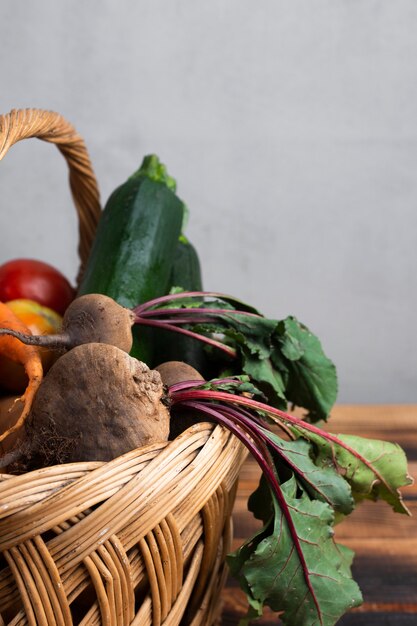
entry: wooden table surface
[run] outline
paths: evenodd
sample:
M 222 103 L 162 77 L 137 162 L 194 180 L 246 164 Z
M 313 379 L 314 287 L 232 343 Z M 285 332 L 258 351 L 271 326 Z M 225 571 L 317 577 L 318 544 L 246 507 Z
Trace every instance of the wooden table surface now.
M 410 474 L 416 482 L 403 490 L 404 501 L 414 516 L 410 517 L 394 513 L 388 504 L 367 502 L 358 507 L 353 514 L 337 527 L 336 536 L 337 540 L 353 549 L 356 555 L 352 569 L 354 578 L 360 586 L 364 599 L 363 605 L 347 614 L 337 623 L 343 626 L 417 626 L 417 405 L 401 405 L 389 406 L 361 405 L 335 407 L 326 429 L 335 433 L 346 433 L 396 442 L 402 446 L 408 457 Z M 247 498 L 257 485 L 260 471 L 252 458 L 248 458 L 242 469 L 234 512 L 234 548 L 239 547 L 259 526 L 246 508 Z M 223 605 L 222 626 L 235 626 L 246 611 L 245 596 L 233 579 L 229 578 L 223 593 Z M 264 616 L 257 623 L 263 626 L 281 625 L 276 613 L 265 608 Z

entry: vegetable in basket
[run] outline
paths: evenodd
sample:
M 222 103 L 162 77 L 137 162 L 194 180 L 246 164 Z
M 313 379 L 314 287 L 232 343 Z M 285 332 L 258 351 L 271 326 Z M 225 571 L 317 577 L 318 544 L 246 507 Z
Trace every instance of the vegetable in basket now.
M 208 360 L 204 345 L 192 338 L 164 331 L 160 328 L 154 328 L 152 335 L 155 347 L 153 360 L 151 365 L 155 366 L 165 361 L 183 361 L 202 371 L 206 371 L 208 366 Z M 185 291 L 202 291 L 202 279 L 200 263 L 197 251 L 188 238 L 182 233 L 178 242 L 174 257 L 168 286 L 165 293 L 169 293 L 173 289 L 181 289 Z M 143 325 L 140 334 L 146 329 Z
M 184 233 L 189 210 L 176 194 L 176 183 L 156 155 L 149 155 L 144 158 L 140 168 L 112 193 L 104 209 L 78 292 L 78 296 L 89 293 L 102 293 L 111 297 L 124 306 L 132 307 L 168 293 L 173 287 L 189 290 L 201 290 L 202 284 L 200 262 L 195 248 Z M 153 366 L 165 360 L 178 359 L 187 361 L 199 368 L 205 363 L 205 355 L 199 343 L 176 337 L 169 333 L 155 333 L 149 329 L 133 329 L 134 341 L 131 355 Z
M 100 222 L 95 251 L 90 257 L 81 291 L 103 291 L 131 309 L 123 312 L 121 326 L 126 325 L 129 338 L 121 349 L 101 342 L 108 333 L 97 332 L 95 318 L 80 312 L 78 327 L 73 332 L 64 321 L 62 336 L 35 338 L 14 332 L 14 339 L 68 350 L 53 366 L 39 389 L 27 425 L 29 454 L 45 463 L 60 461 L 55 450 L 45 450 L 38 432 L 53 426 L 63 459 L 79 460 L 86 439 L 96 438 L 85 454 L 98 454 L 90 448 L 100 448 L 102 440 L 140 429 L 137 406 L 150 391 L 155 401 L 149 413 L 164 425 L 157 438 L 167 437 L 169 408 L 172 422 L 180 424 L 186 413 L 191 421 L 208 419 L 222 424 L 241 440 L 259 464 L 264 475 L 259 487 L 249 500 L 249 508 L 265 526 L 228 559 L 231 569 L 249 598 L 248 618 L 260 617 L 264 605 L 283 612 L 280 619 L 288 626 L 332 626 L 346 610 L 361 603 L 360 591 L 351 576 L 352 552 L 334 541 L 334 525 L 365 499 L 384 499 L 399 513 L 408 513 L 398 489 L 410 483 L 403 451 L 394 444 L 329 433 L 311 422 L 326 418 L 337 396 L 336 368 L 324 353 L 317 338 L 292 316 L 282 320 L 267 320 L 253 308 L 232 297 L 212 292 L 193 291 L 165 293 L 175 285 L 169 284 L 175 249 L 181 227 L 182 203 L 169 194 L 170 178 L 161 183 L 151 178 L 161 173 L 157 163 L 149 163 L 151 175 L 140 173 L 112 196 L 119 213 L 133 219 L 145 256 L 137 255 L 131 267 L 125 254 L 131 245 L 128 221 L 117 231 L 116 212 Z M 131 345 L 131 325 L 134 320 L 139 347 L 145 328 L 204 344 L 215 378 L 206 382 L 198 372 L 185 370 L 176 363 L 173 369 L 160 364 L 156 373 L 125 354 Z M 131 398 L 136 407 L 129 416 L 129 427 L 117 421 L 128 402 L 121 390 L 130 374 L 138 379 L 137 367 L 149 379 L 141 389 L 134 389 Z M 151 221 L 153 206 L 161 213 L 153 231 L 143 231 L 135 221 L 136 210 Z M 164 254 L 164 245 L 168 240 L 164 219 L 173 218 L 170 201 L 174 207 L 176 232 Z M 308 409 L 306 420 L 295 417 L 285 410 L 289 402 Z M 85 423 L 74 425 L 73 416 L 87 407 Z M 120 256 L 116 265 L 106 263 L 113 247 Z M 127 450 L 112 449 L 104 459 Z M 161 253 L 163 268 L 152 263 Z M 117 367 L 121 361 L 125 370 L 120 379 Z M 66 419 L 53 422 L 53 416 L 62 413 Z M 129 439 L 129 445 L 140 445 Z
M 62 315 L 75 296 L 75 290 L 64 275 L 51 265 L 39 260 L 22 258 L 9 261 L 0 266 L 0 301 L 6 302 L 17 299 L 29 299 L 49 308 Z
M 61 328 L 62 318 L 58 313 L 34 301 L 26 299 L 19 299 L 4 303 L 14 313 L 33 334 L 50 334 L 59 332 Z M 0 356 L 0 389 L 9 391 L 15 393 L 23 393 L 28 383 L 28 378 L 26 373 L 22 364 L 12 360 L 4 354 Z M 45 349 L 41 349 L 40 353 L 44 372 L 48 370 L 56 356 L 52 351 Z
M 107 459 L 128 450 L 109 448 L 109 444 L 129 430 L 134 435 L 151 416 L 151 423 L 162 422 L 165 434 L 158 433 L 156 441 L 168 434 L 168 403 L 173 420 L 179 420 L 184 411 L 191 411 L 192 419 L 213 420 L 223 425 L 239 438 L 258 462 L 263 472 L 264 480 L 249 502 L 250 509 L 264 522 L 264 528 L 228 558 L 231 569 L 248 595 L 250 617 L 261 616 L 264 604 L 284 612 L 281 618 L 287 626 L 332 626 L 345 611 L 361 602 L 360 591 L 351 576 L 350 567 L 353 553 L 333 540 L 335 521 L 352 512 L 356 503 L 366 499 L 385 499 L 397 512 L 408 513 L 398 488 L 410 484 L 404 452 L 394 444 L 332 434 L 310 423 L 264 402 L 264 396 L 247 377 L 228 377 L 208 382 L 198 380 L 198 373 L 184 371 L 175 364 L 175 372 L 160 367 L 166 382 L 171 382 L 166 400 L 160 375 L 111 345 L 88 342 L 90 337 L 98 341 L 93 316 L 82 316 L 82 302 L 99 300 L 98 315 L 101 325 L 105 297 L 92 295 L 79 298 L 71 306 L 79 309 L 79 320 L 83 328 L 79 342 L 75 341 L 76 332 L 68 332 L 66 344 L 70 349 L 50 370 L 38 392 L 28 421 L 29 457 L 45 464 L 63 459 L 98 458 Z M 62 338 L 25 336 L 11 330 L 4 330 L 29 343 L 63 345 Z M 130 396 L 128 376 L 138 379 L 139 370 L 151 378 Z M 138 421 L 138 403 L 148 401 L 150 395 L 154 396 L 151 412 L 143 407 Z M 131 311 L 123 310 L 122 323 L 129 327 L 133 321 Z M 117 367 L 122 359 L 126 366 L 124 375 L 120 377 Z M 280 427 L 286 436 L 281 438 L 271 424 Z M 103 327 L 102 339 L 113 334 L 114 329 L 105 332 Z M 128 421 L 121 423 L 116 418 L 128 414 Z M 58 442 L 52 448 L 45 445 L 45 440 Z M 74 417 L 82 414 L 81 424 L 75 424 Z M 129 438 L 127 446 L 141 445 Z M 107 320 L 113 323 L 116 317 L 113 313 Z M 314 389 L 321 396 L 321 384 Z M 133 411 L 126 409 L 131 399 Z
M 259 487 L 249 500 L 249 510 L 264 523 L 264 527 L 227 558 L 232 571 L 247 595 L 249 604 L 248 619 L 261 617 L 265 604 L 281 613 L 280 618 L 286 626 L 333 626 L 346 611 L 362 602 L 360 590 L 351 575 L 352 551 L 334 541 L 334 524 L 352 512 L 356 504 L 366 499 L 386 501 L 396 512 L 409 514 L 398 489 L 413 482 L 407 472 L 405 455 L 398 445 L 382 441 L 367 440 L 359 437 L 332 434 L 306 421 L 270 406 L 257 399 L 259 392 L 244 376 L 203 383 L 196 381 L 173 384 L 169 390 L 173 419 L 180 419 L 187 409 L 222 424 L 238 437 L 257 461 L 263 473 Z M 276 426 L 284 432 L 284 438 L 278 434 Z
M 12 335 L 16 333 L 30 336 L 30 331 L 8 306 L 0 301 L 0 355 L 4 355 L 9 359 L 23 365 L 28 378 L 28 384 L 20 400 L 24 405 L 19 418 L 16 423 L 0 436 L 0 442 L 4 440 L 9 434 L 18 430 L 24 423 L 29 413 L 36 393 L 42 381 L 43 375 L 43 370 L 40 351 L 38 347 L 33 345 L 26 345 Z
M 156 156 L 152 155 L 145 158 L 140 168 L 123 184 L 112 193 L 105 207 L 99 223 L 89 259 L 77 294 L 102 293 L 108 295 L 124 306 L 129 307 L 166 293 L 184 217 L 185 205 L 175 194 L 175 182 L 167 173 L 165 168 Z M 144 334 L 141 342 L 134 335 L 133 355 L 148 363 L 152 358 L 152 343 Z
M 67 350 L 83 344 L 92 343 L 103 343 L 115 346 L 125 352 L 129 352 L 132 346 L 132 334 L 131 329 L 134 319 L 133 313 L 128 309 L 120 305 L 111 298 L 101 294 L 89 294 L 75 299 L 67 309 L 63 317 L 61 330 L 60 334 L 38 335 L 30 335 L 12 329 L 8 330 L 4 329 L 0 326 L 0 336 L 12 335 L 27 345 L 49 348 L 56 350 Z
M 181 429 L 181 425 L 208 419 L 223 425 L 242 441 L 259 465 L 263 473 L 259 487 L 249 499 L 249 509 L 265 526 L 227 558 L 232 574 L 238 579 L 248 598 L 248 619 L 261 618 L 265 604 L 281 613 L 280 618 L 287 626 L 333 626 L 347 610 L 361 604 L 361 593 L 351 574 L 353 552 L 334 540 L 334 526 L 353 511 L 362 500 L 385 500 L 397 513 L 410 514 L 398 489 L 411 483 L 404 453 L 398 445 L 383 441 L 374 441 L 352 436 L 332 434 L 304 420 L 266 404 L 262 393 L 252 385 L 247 376 L 231 377 L 207 382 L 199 380 L 199 373 L 185 364 L 170 361 L 159 366 L 163 382 L 169 386 L 168 394 L 171 407 L 171 428 Z
M 62 331 L 59 335 L 36 336 L 11 329 L 0 328 L 0 339 L 16 342 L 24 349 L 34 349 L 39 346 L 66 351 L 55 363 L 45 377 L 32 404 L 29 418 L 27 410 L 20 418 L 19 425 L 25 422 L 26 440 L 21 440 L 12 461 L 19 461 L 21 471 L 63 462 L 98 460 L 107 461 L 135 448 L 151 443 L 168 439 L 170 413 L 163 401 L 163 387 L 159 373 L 151 370 L 143 363 L 127 355 L 132 345 L 133 314 L 107 296 L 91 294 L 79 297 L 70 304 L 63 318 Z M 0 436 L 0 442 L 17 429 L 14 425 Z M 5 460 L 10 464 L 11 451 Z
M 326 419 L 336 399 L 337 391 L 337 378 L 335 366 L 325 354 L 317 337 L 293 316 L 280 320 L 267 319 L 254 308 L 230 296 L 213 292 L 180 292 L 157 298 L 134 308 L 135 324 L 147 326 L 191 338 L 196 342 L 203 342 L 210 350 L 212 376 L 246 373 L 262 390 L 272 405 L 285 409 L 289 403 L 308 409 L 310 421 Z

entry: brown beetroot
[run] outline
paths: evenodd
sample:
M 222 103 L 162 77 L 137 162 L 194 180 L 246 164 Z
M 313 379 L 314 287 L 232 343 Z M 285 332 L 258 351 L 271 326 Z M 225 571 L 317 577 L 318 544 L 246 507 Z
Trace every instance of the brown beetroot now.
M 160 373 L 163 384 L 168 387 L 180 382 L 204 380 L 201 374 L 194 368 L 185 362 L 179 361 L 168 361 L 161 364 L 154 369 Z M 171 418 L 169 438 L 170 440 L 174 439 L 185 430 L 201 420 L 201 416 L 191 411 L 187 412 L 183 411 L 179 414 L 174 408 L 171 412 Z
M 31 468 L 67 462 L 96 460 L 107 461 L 135 448 L 168 439 L 169 429 L 169 412 L 164 403 L 163 385 L 159 374 L 118 348 L 107 344 L 89 343 L 74 348 L 59 358 L 47 374 L 38 391 L 26 427 L 31 449 Z
M 89 343 L 102 343 L 115 346 L 126 352 L 130 352 L 133 341 L 131 328 L 134 322 L 134 315 L 132 311 L 120 305 L 108 296 L 100 294 L 86 294 L 75 299 L 68 307 L 63 318 L 61 334 L 37 335 L 28 335 L 5 328 L 0 329 L 0 334 L 12 335 L 27 345 L 33 345 L 58 350 L 70 350 L 76 346 Z
M 68 307 L 63 318 L 62 331 L 69 336 L 73 346 L 88 343 L 103 343 L 115 346 L 128 353 L 131 349 L 133 340 L 131 328 L 134 321 L 134 314 L 128 309 L 120 305 L 108 296 L 100 294 L 88 294 L 76 298 Z
M 194 368 L 190 365 L 182 361 L 167 361 L 157 366 L 155 369 L 160 373 L 162 381 L 167 387 L 180 382 L 184 382 L 192 380 L 204 380 L 201 374 Z

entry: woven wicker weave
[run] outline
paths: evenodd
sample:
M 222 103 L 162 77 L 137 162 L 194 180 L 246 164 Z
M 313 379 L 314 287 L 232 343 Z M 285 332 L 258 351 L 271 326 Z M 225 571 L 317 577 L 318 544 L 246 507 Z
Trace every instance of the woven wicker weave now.
M 231 514 L 239 470 L 246 454 L 242 444 L 223 427 L 203 423 L 193 426 L 173 441 L 156 444 L 132 451 L 108 463 L 95 462 L 66 464 L 42 469 L 18 476 L 0 475 L 0 625 L 21 626 L 25 624 L 45 626 L 94 625 L 114 626 L 174 624 L 211 625 L 217 620 L 220 610 L 219 596 L 226 574 L 225 557 L 231 543 Z M 70 184 L 79 218 L 81 270 L 87 258 L 100 214 L 97 184 L 84 143 L 73 127 L 57 114 L 38 110 L 23 110 L 0 117 L 0 160 L 10 147 L 22 138 L 36 137 L 56 144 L 66 159 L 70 170 Z

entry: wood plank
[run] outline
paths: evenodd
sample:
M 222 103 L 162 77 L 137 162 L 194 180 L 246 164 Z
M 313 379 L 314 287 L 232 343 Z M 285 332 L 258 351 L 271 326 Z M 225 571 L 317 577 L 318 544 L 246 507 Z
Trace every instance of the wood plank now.
M 382 612 L 370 613 L 351 613 L 346 615 L 339 621 L 338 626 L 416 626 L 416 617 L 415 613 L 411 614 L 401 613 Z M 274 626 L 277 626 L 276 621 Z
M 400 605 L 397 610 L 392 605 L 384 604 L 376 606 L 369 603 L 364 603 L 364 605 L 358 609 L 352 611 L 341 618 L 338 623 L 338 626 L 416 626 L 417 622 L 417 605 L 409 606 Z M 223 596 L 222 626 L 237 626 L 240 619 L 246 614 L 247 606 L 243 592 L 229 585 L 224 591 Z M 254 623 L 260 626 L 278 626 L 283 625 L 278 614 L 266 608 L 262 617 Z
M 330 431 L 356 435 L 365 437 L 388 440 L 397 443 L 403 447 L 410 461 L 417 461 L 417 405 L 341 405 L 334 408 L 325 428 Z
M 405 626 L 417 626 L 417 482 L 403 490 L 404 500 L 414 517 L 395 514 L 386 503 L 365 502 L 335 529 L 337 540 L 353 549 L 356 555 L 353 567 L 353 576 L 360 586 L 364 597 L 364 604 L 347 615 L 338 623 L 342 626 L 372 626 L 376 625 Z M 417 405 L 383 406 L 364 406 L 336 406 L 329 423 L 324 426 L 331 432 L 351 434 L 397 442 L 407 451 L 410 476 L 417 477 Z M 241 471 L 239 485 L 234 512 L 234 549 L 238 547 L 261 526 L 247 510 L 247 499 L 256 487 L 260 476 L 260 471 L 255 461 L 249 456 Z M 233 626 L 245 614 L 247 606 L 245 596 L 233 579 L 229 578 L 223 597 L 224 607 L 222 624 Z M 258 623 L 263 626 L 278 625 L 277 614 L 266 608 L 264 616 Z

